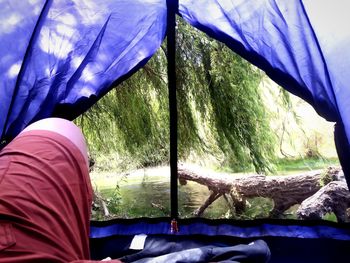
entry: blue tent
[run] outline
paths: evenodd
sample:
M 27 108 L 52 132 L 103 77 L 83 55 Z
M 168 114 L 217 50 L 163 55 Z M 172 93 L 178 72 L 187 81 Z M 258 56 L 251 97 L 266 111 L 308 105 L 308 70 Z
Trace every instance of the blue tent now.
M 0 113 L 0 124 L 1 144 L 5 145 L 29 124 L 40 119 L 52 116 L 74 119 L 90 107 L 113 87 L 142 67 L 158 49 L 167 34 L 169 51 L 169 84 L 171 101 L 175 98 L 174 47 L 175 14 L 179 15 L 190 24 L 224 43 L 238 54 L 267 73 L 270 78 L 289 91 L 310 103 L 321 116 L 330 121 L 336 122 L 335 139 L 339 158 L 350 186 L 350 166 L 346 160 L 350 155 L 350 105 L 347 100 L 350 96 L 350 75 L 346 73 L 350 65 L 350 31 L 344 29 L 350 22 L 349 10 L 350 4 L 343 0 L 325 1 L 298 0 L 287 1 L 265 0 L 181 0 L 177 1 L 153 0 L 96 0 L 92 1 L 72 0 L 2 0 L 0 4 Z M 265 237 L 270 239 L 270 244 L 280 244 L 302 250 L 302 258 L 290 258 L 292 262 L 335 262 L 341 260 L 350 244 L 350 225 L 346 225 L 318 222 L 273 221 L 237 222 L 198 220 L 181 220 L 181 236 L 192 235 L 203 235 L 242 238 Z M 140 233 L 157 235 L 170 234 L 169 218 L 124 220 L 91 224 L 92 254 L 97 258 L 110 254 L 111 249 L 116 243 L 123 244 L 118 238 Z M 172 217 L 177 217 L 176 180 L 176 130 L 171 134 L 172 152 L 171 159 L 172 175 Z M 307 248 L 316 250 L 318 246 L 327 248 L 329 253 L 319 250 L 319 258 L 308 255 Z M 176 126 L 176 103 L 171 106 L 172 125 Z

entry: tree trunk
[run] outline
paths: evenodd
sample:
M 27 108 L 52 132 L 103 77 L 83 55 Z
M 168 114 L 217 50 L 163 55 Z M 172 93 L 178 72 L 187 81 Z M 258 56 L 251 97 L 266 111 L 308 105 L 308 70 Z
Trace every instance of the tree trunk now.
M 287 209 L 296 204 L 300 204 L 302 201 L 316 193 L 321 187 L 321 182 L 325 175 L 320 172 L 322 171 L 314 171 L 296 175 L 282 176 L 267 176 L 256 174 L 238 175 L 240 176 L 220 174 L 213 172 L 208 173 L 200 169 L 182 165 L 179 167 L 178 176 L 181 181 L 190 180 L 206 186 L 211 190 L 213 194 L 229 194 L 239 200 L 244 200 L 247 198 L 260 197 L 269 198 L 274 201 L 274 207 L 271 213 L 272 218 L 280 215 Z M 331 174 L 330 178 L 334 181 L 334 170 L 330 170 L 326 173 L 326 177 Z M 206 201 L 206 207 L 210 205 Z
M 348 188 L 345 182 L 335 181 L 331 182 L 322 188 L 315 194 L 302 202 L 297 212 L 298 218 L 303 219 L 321 219 L 328 213 L 332 213 L 332 212 L 336 215 L 338 222 L 349 222 L 349 216 L 347 213 L 347 208 L 350 207 L 350 193 Z

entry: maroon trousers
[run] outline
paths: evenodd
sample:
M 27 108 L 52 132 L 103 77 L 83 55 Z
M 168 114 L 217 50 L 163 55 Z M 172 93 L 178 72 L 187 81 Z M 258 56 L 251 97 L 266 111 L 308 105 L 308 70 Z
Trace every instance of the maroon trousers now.
M 68 262 L 89 259 L 89 224 L 92 194 L 92 190 L 87 167 L 80 151 L 72 142 L 65 137 L 54 132 L 34 130 L 22 133 L 0 152 L 0 263 L 23 262 Z

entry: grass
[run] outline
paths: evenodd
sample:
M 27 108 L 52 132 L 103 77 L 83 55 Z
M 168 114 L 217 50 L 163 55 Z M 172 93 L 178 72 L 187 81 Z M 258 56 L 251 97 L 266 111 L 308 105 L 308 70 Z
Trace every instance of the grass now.
M 122 186 L 139 184 L 143 182 L 144 180 L 148 180 L 148 177 L 151 176 L 153 180 L 166 182 L 170 180 L 170 171 L 165 167 L 159 167 L 154 169 L 150 168 L 147 170 L 139 169 L 135 170 L 131 170 L 127 172 L 121 173 L 120 171 L 116 170 L 100 171 L 102 170 L 92 171 L 90 174 L 91 179 L 94 187 L 100 190 L 107 189 L 113 189 L 117 185 Z
M 291 172 L 304 171 L 313 170 L 324 169 L 330 166 L 340 166 L 338 158 L 331 158 L 315 157 L 313 158 L 306 158 L 289 159 L 287 158 L 283 159 L 279 159 L 276 163 L 276 167 L 277 173 L 281 173 L 285 172 L 287 173 Z

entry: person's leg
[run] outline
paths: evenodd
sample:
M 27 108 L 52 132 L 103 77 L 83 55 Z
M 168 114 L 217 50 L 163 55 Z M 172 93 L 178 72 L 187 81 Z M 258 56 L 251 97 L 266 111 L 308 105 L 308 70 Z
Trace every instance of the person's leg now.
M 0 262 L 65 262 L 89 258 L 89 223 L 91 208 L 92 190 L 88 172 L 86 147 L 84 139 L 79 129 L 73 123 L 59 119 L 47 119 L 32 124 L 20 134 L 0 152 Z
M 87 165 L 89 164 L 88 159 L 86 142 L 84 137 L 80 129 L 72 122 L 64 119 L 58 118 L 49 118 L 40 120 L 26 127 L 21 133 L 33 130 L 45 130 L 55 132 L 60 134 L 64 136 L 74 143 L 78 148 L 84 157 L 86 161 Z

